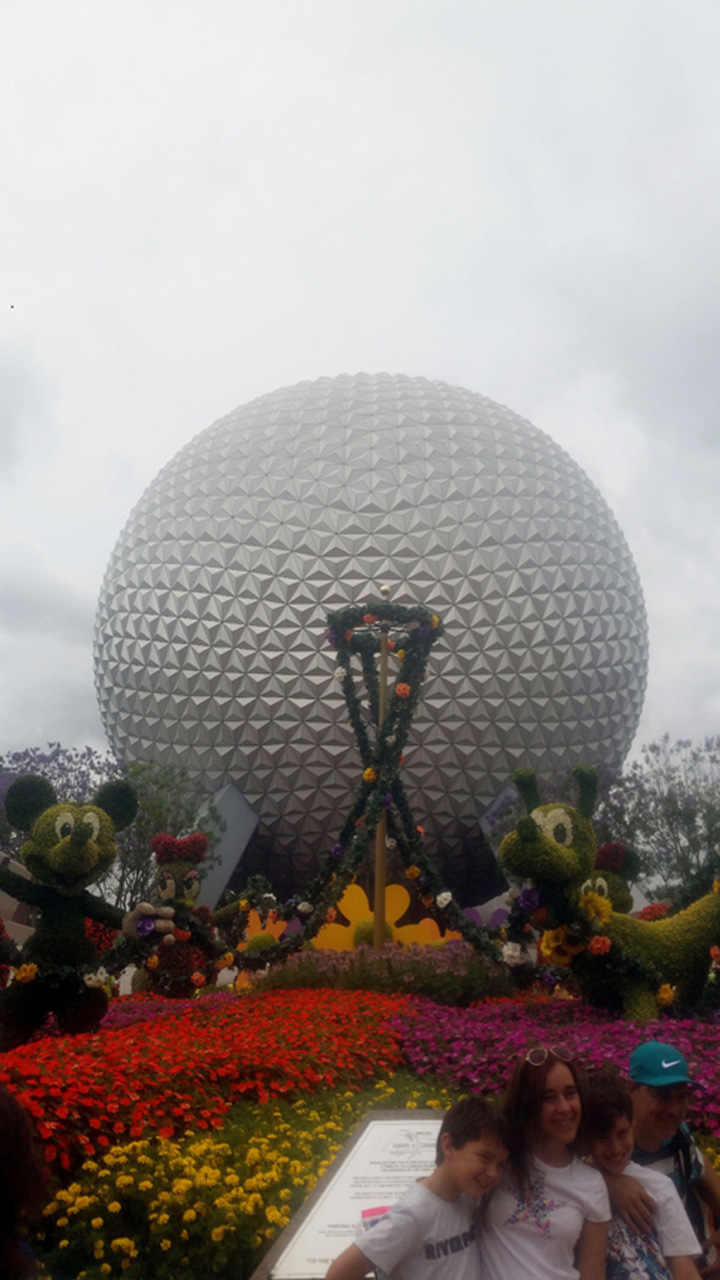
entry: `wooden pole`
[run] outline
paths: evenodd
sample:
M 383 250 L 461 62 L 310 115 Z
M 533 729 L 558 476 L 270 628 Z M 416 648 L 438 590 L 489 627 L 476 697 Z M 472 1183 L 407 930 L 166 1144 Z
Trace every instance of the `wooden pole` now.
M 386 843 L 387 821 L 384 809 L 376 829 L 374 881 L 373 936 L 373 949 L 381 949 L 385 944 Z M 381 625 L 378 721 L 378 734 L 385 718 L 387 701 L 388 646 L 388 632 L 389 628 L 387 624 Z M 388 599 L 391 589 L 387 586 L 383 586 L 380 591 L 384 599 Z

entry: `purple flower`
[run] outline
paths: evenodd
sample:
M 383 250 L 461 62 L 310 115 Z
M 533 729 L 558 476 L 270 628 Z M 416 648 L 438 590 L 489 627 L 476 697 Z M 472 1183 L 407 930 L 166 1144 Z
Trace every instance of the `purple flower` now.
M 530 887 L 522 890 L 518 899 L 518 906 L 525 912 L 530 914 L 536 910 L 540 904 L 539 896 L 535 888 Z
M 393 802 L 393 795 L 389 792 L 385 795 L 383 803 L 385 807 L 388 808 L 392 806 Z
M 337 842 L 333 844 L 331 851 L 331 857 L 336 861 L 340 860 L 343 856 L 344 852 L 344 847 L 341 843 Z
M 154 916 L 145 915 L 139 920 L 136 927 L 137 938 L 147 938 L 155 929 L 156 920 Z

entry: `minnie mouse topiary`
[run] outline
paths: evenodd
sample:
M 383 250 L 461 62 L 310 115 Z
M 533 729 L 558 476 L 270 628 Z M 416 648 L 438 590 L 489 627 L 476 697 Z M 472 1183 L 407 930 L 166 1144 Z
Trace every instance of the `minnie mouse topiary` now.
M 200 831 L 182 838 L 160 833 L 150 843 L 158 866 L 150 898 L 165 907 L 170 906 L 175 910 L 175 929 L 166 934 L 133 977 L 133 991 L 149 991 L 165 997 L 186 998 L 193 995 L 197 988 L 212 979 L 222 962 L 212 931 L 213 917 L 207 907 L 194 905 L 202 885 L 197 867 L 204 861 L 208 846 L 208 837 Z M 197 982 L 198 975 L 203 979 L 202 984 Z

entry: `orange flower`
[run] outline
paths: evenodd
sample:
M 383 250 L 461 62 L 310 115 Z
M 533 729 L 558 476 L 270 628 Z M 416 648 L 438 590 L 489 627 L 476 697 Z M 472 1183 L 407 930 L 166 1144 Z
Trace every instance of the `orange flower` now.
M 417 879 L 421 875 L 420 868 L 413 864 L 405 869 L 405 873 L 406 877 L 411 880 Z
M 377 622 L 377 615 L 370 613 L 366 613 L 363 617 L 363 622 L 367 625 L 371 625 Z
M 195 987 L 199 988 L 205 985 L 206 979 L 204 975 L 201 972 L 197 971 L 191 975 L 191 980 Z
M 409 697 L 411 692 L 410 685 L 401 681 L 395 687 L 395 692 L 398 698 L 405 699 Z
M 421 837 L 425 837 L 425 828 L 421 825 L 418 824 L 416 827 L 416 830 Z
M 711 959 L 713 963 L 720 964 L 720 946 L 715 945 L 710 948 L 710 953 Z
M 354 632 L 350 629 L 346 630 L 344 638 L 348 644 L 351 640 Z
M 369 766 L 364 770 L 363 775 L 363 779 L 367 782 L 373 782 L 377 780 L 377 773 L 374 768 Z
M 611 939 L 604 935 L 598 934 L 593 937 L 588 945 L 589 952 L 594 955 L 605 955 L 610 949 L 612 944 Z
M 336 918 L 337 914 L 336 909 L 332 907 L 326 912 L 325 919 L 326 923 L 330 924 L 334 922 Z
M 157 968 L 159 963 L 159 959 L 157 955 L 153 954 L 148 957 L 145 963 L 145 967 L 149 970 L 153 970 Z

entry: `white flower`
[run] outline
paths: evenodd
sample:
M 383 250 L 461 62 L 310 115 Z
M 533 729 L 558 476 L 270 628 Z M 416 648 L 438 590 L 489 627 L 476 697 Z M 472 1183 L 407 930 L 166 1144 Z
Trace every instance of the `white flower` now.
M 513 967 L 527 963 L 527 957 L 520 943 L 506 942 L 503 946 L 501 952 L 503 960 L 508 966 Z
M 448 891 L 444 891 L 436 897 L 436 904 L 440 909 L 444 909 L 449 905 L 452 900 L 452 893 Z
M 341 667 L 337 667 L 334 673 L 335 678 L 338 682 L 342 682 L 345 677 L 347 673 L 345 668 Z
M 397 845 L 397 840 L 389 836 L 386 840 L 386 849 L 391 851 L 395 849 Z
M 297 911 L 302 914 L 305 915 L 311 914 L 313 910 L 313 906 L 309 902 L 305 901 L 298 904 Z
M 387 735 L 385 740 L 388 745 L 394 745 L 396 738 L 396 734 Z
M 108 980 L 109 975 L 105 968 L 101 967 L 95 972 L 84 975 L 84 984 L 90 988 L 102 988 Z

